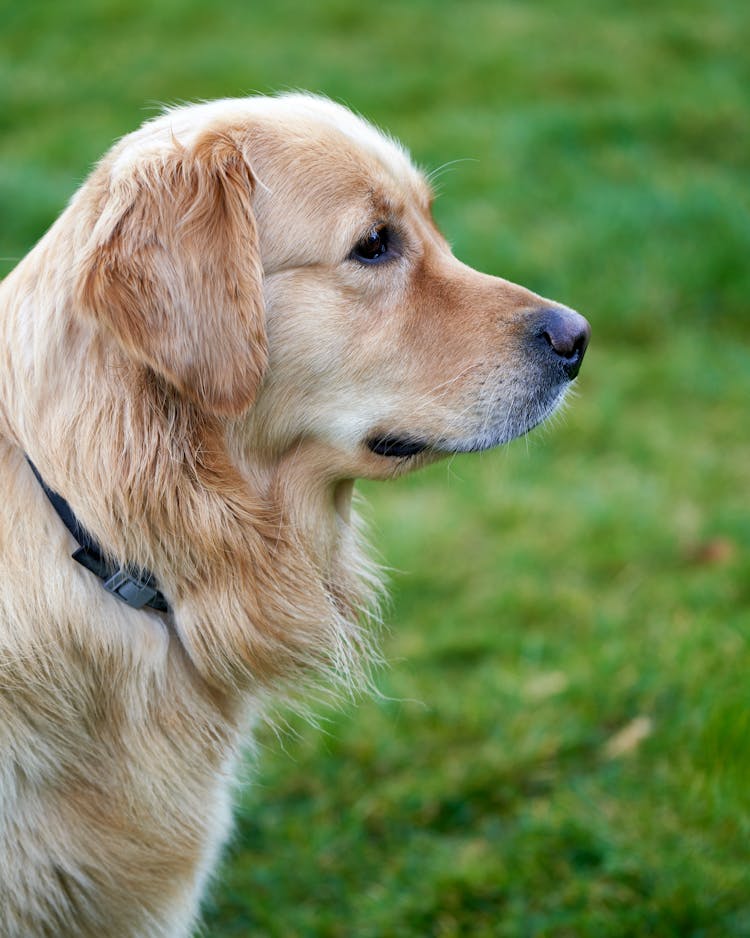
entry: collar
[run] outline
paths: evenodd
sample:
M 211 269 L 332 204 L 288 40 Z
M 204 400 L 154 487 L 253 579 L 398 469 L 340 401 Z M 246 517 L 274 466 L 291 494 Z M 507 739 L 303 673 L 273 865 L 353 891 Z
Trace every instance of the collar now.
M 162 612 L 169 612 L 170 608 L 164 595 L 158 590 L 155 578 L 148 570 L 138 570 L 113 564 L 106 556 L 100 545 L 78 520 L 67 501 L 47 486 L 36 467 L 27 456 L 27 461 L 41 487 L 60 519 L 79 545 L 78 549 L 72 554 L 72 558 L 85 567 L 101 580 L 103 588 L 134 609 L 140 609 L 147 606 Z

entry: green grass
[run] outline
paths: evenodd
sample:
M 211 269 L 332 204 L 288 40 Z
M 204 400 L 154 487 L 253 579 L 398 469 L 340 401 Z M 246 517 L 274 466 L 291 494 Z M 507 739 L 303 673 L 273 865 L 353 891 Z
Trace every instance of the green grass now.
M 295 3 L 92 2 L 6 4 L 0 14 L 0 272 L 7 272 L 39 236 L 110 141 L 138 124 L 158 102 L 305 86 L 343 100 L 400 136 L 426 168 L 461 159 L 441 176 L 437 216 L 462 259 L 580 308 L 592 320 L 594 336 L 575 398 L 561 422 L 497 453 L 461 458 L 388 486 L 363 485 L 379 552 L 394 570 L 385 650 L 391 666 L 377 676 L 382 696 L 321 714 L 320 729 L 291 717 L 292 734 L 263 733 L 252 785 L 241 796 L 237 833 L 207 905 L 205 933 L 212 936 L 514 936 L 750 937 L 750 345 L 750 56 L 750 7 L 736 0 L 468 2 Z M 609 741 L 641 717 L 651 733 L 618 756 Z

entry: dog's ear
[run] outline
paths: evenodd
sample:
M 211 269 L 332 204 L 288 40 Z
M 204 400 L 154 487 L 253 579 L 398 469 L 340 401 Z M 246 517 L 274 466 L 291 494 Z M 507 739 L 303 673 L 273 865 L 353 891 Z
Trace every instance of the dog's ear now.
M 252 403 L 267 363 L 267 348 L 258 239 L 252 204 L 254 178 L 243 148 L 227 134 L 207 131 L 189 150 L 174 142 L 169 153 L 141 158 L 110 181 L 79 272 L 79 300 L 84 309 L 112 332 L 127 353 L 163 377 L 181 393 L 213 414 L 238 415 Z

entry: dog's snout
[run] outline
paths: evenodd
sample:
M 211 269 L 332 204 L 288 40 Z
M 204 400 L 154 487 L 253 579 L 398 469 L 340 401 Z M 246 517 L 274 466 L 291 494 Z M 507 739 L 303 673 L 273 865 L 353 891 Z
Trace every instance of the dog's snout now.
M 577 377 L 590 337 L 590 325 L 586 319 L 575 311 L 560 306 L 544 309 L 539 317 L 536 335 L 561 364 L 566 375 L 571 379 Z

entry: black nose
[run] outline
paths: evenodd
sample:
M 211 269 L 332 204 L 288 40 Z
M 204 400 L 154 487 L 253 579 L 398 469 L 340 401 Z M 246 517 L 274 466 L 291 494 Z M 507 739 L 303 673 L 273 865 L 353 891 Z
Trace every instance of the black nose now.
M 556 307 L 543 310 L 538 321 L 536 334 L 560 362 L 566 375 L 571 379 L 577 376 L 590 338 L 591 328 L 587 320 L 575 311 L 562 307 Z

